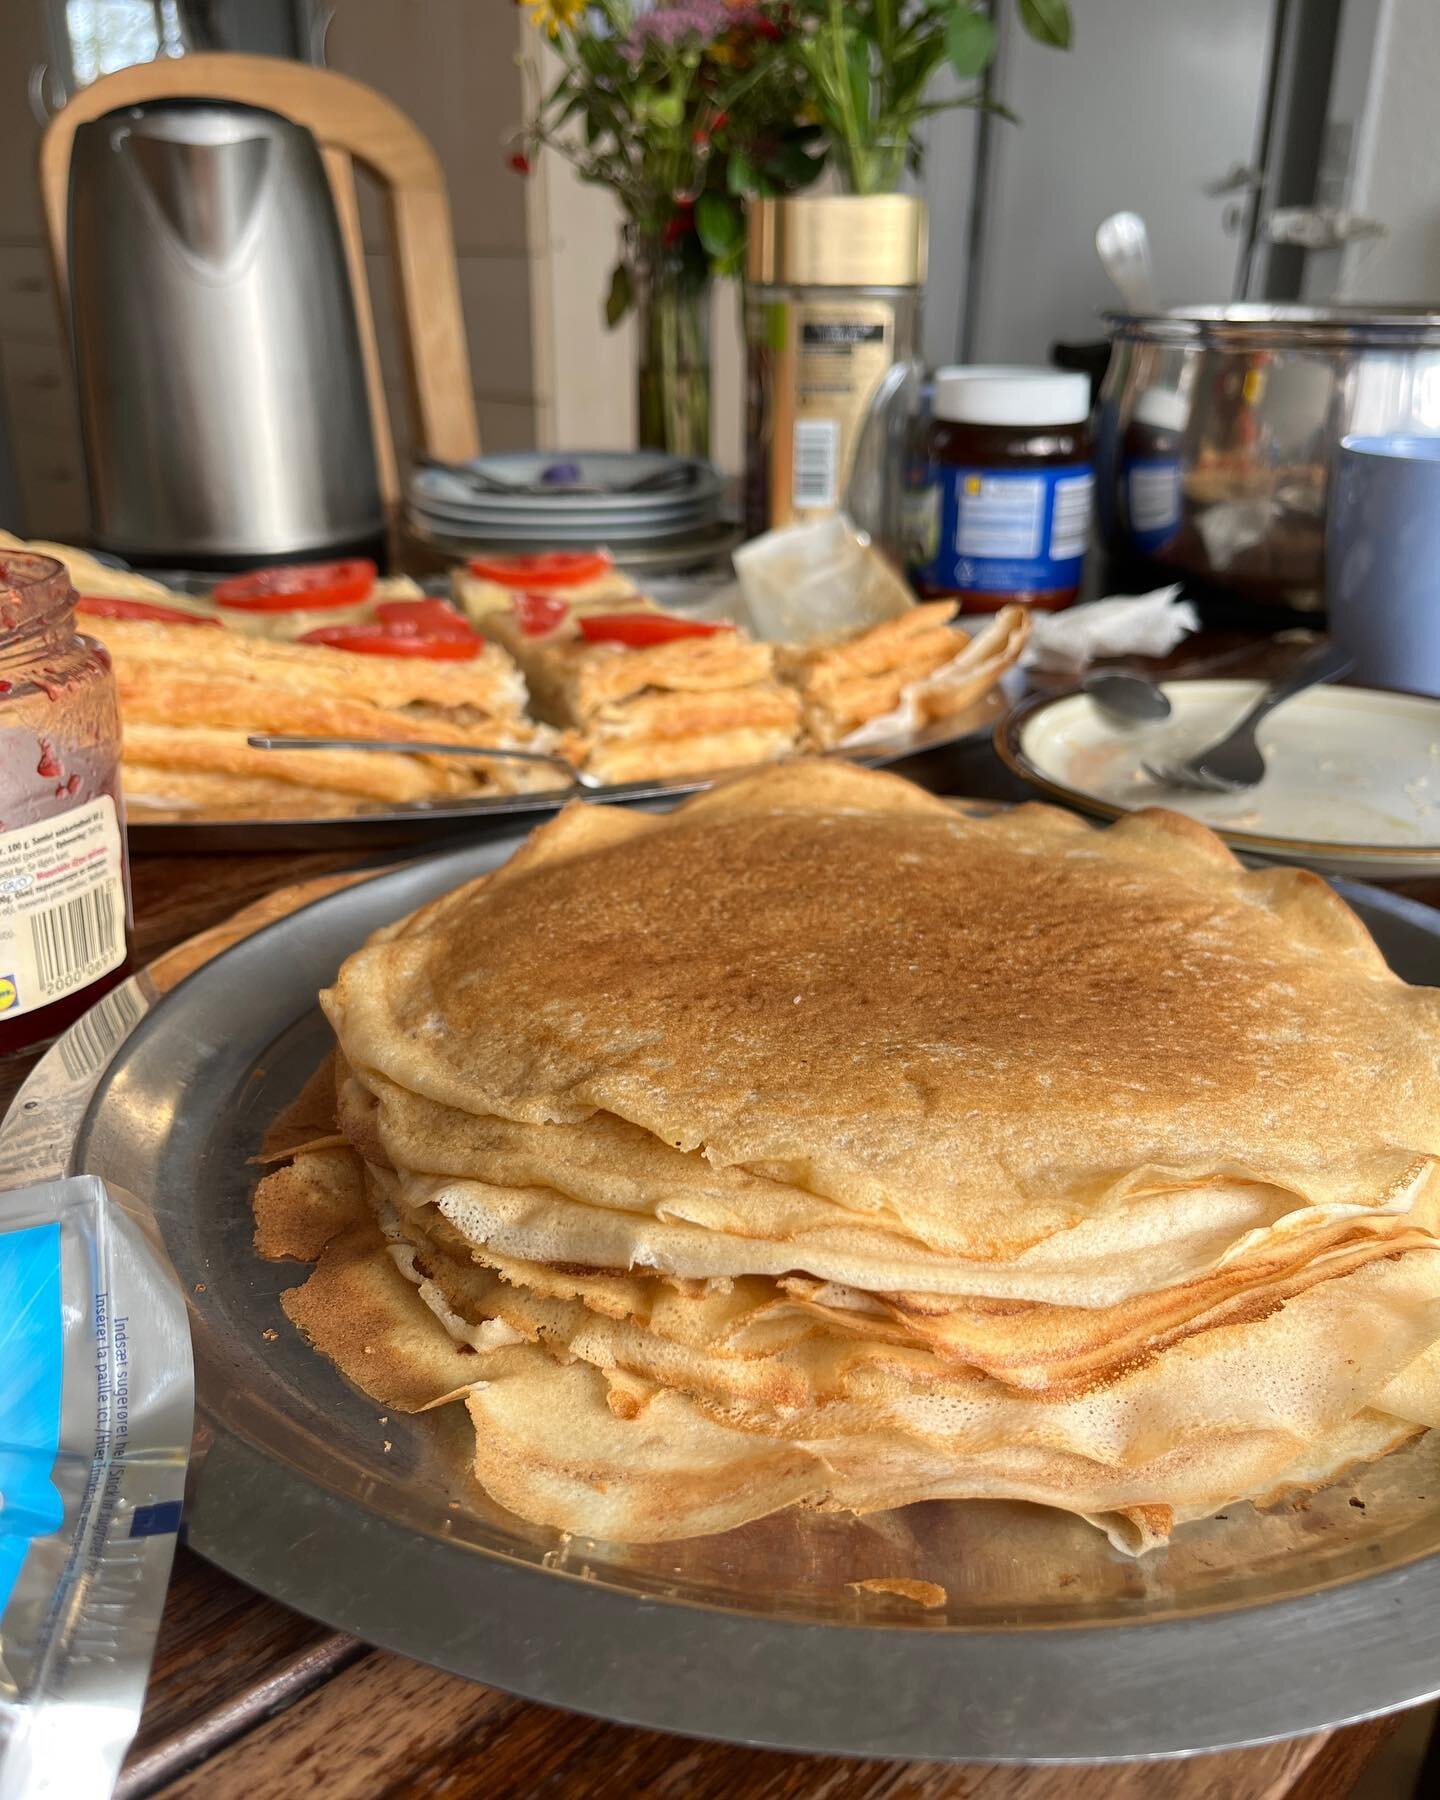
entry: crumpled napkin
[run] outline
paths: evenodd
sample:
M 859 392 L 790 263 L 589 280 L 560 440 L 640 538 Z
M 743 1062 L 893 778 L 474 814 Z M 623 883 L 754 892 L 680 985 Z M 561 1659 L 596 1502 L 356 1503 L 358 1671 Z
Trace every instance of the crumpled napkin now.
M 1020 666 L 1076 675 L 1099 658 L 1127 656 L 1163 657 L 1200 623 L 1193 604 L 1178 599 L 1182 586 L 1178 583 L 1138 596 L 1110 597 L 1053 614 L 1040 612 L 1032 613 L 1030 634 Z

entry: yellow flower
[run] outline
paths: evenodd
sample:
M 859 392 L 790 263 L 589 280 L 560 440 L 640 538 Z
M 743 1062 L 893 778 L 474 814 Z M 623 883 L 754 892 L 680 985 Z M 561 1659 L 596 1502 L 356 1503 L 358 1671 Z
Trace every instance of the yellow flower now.
M 558 38 L 562 29 L 573 27 L 585 9 L 588 0 L 516 0 L 526 7 L 530 14 L 530 22 L 538 29 L 544 28 L 552 39 Z

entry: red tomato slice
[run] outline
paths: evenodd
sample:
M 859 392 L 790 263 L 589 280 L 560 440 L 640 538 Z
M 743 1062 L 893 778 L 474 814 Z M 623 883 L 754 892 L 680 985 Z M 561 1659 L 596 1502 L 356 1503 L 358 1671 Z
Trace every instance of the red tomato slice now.
M 354 605 L 365 599 L 373 587 L 377 573 L 375 564 L 365 558 L 324 563 L 285 565 L 256 570 L 221 582 L 215 587 L 213 597 L 218 606 L 252 612 L 277 612 L 320 610 Z
M 476 635 L 469 623 L 444 600 L 436 598 L 394 600 L 381 602 L 375 608 L 375 618 L 387 631 L 400 635 L 445 636 L 468 640 Z
M 522 635 L 526 637 L 536 637 L 548 635 L 558 629 L 570 615 L 569 603 L 553 595 L 542 593 L 519 592 L 512 595 L 512 610 L 519 624 Z
M 471 559 L 468 567 L 475 576 L 513 589 L 530 591 L 571 588 L 590 581 L 612 569 L 612 559 L 603 552 L 555 552 L 539 554 L 502 556 Z
M 617 643 L 630 647 L 649 647 L 691 637 L 707 637 L 736 629 L 732 623 L 696 620 L 655 613 L 637 612 L 582 615 L 577 622 L 584 638 L 593 643 Z
M 145 620 L 193 626 L 219 626 L 221 621 L 187 612 L 181 609 L 143 600 L 114 596 L 79 595 L 75 607 L 81 615 L 98 618 Z
M 420 658 L 442 661 L 466 661 L 474 659 L 479 653 L 480 639 L 472 633 L 467 637 L 389 630 L 377 625 L 360 623 L 316 628 L 301 635 L 297 641 L 304 644 L 315 644 L 365 654 Z

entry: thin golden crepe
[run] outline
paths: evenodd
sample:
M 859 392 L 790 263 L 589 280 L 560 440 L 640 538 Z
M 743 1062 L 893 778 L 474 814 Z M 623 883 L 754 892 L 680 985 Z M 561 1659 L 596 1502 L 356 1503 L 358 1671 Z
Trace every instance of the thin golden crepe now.
M 957 604 L 949 600 L 924 603 L 839 641 L 781 649 L 778 666 L 781 678 L 797 687 L 803 702 L 806 738 L 811 747 L 822 750 L 849 743 L 868 727 L 874 735 L 896 735 L 960 714 L 980 700 L 1019 659 L 1029 635 L 1029 613 L 1021 606 L 1007 606 L 973 637 L 952 627 Z
M 365 656 L 317 645 L 292 644 L 150 621 L 106 620 L 95 624 L 114 662 L 122 712 L 126 795 L 144 805 L 280 815 L 353 809 L 356 801 L 396 802 L 560 784 L 555 772 L 516 763 L 368 751 L 263 751 L 247 744 L 249 734 L 264 733 L 469 743 L 500 748 L 552 748 L 557 738 L 523 718 L 523 685 L 511 662 L 491 644 L 472 662 Z
M 0 528 L 0 551 L 17 550 L 52 558 L 63 563 L 77 592 L 93 596 L 120 597 L 143 599 L 199 613 L 203 608 L 188 596 L 174 592 L 155 580 L 128 569 L 118 569 L 75 547 L 42 540 L 27 541 Z
M 263 1182 L 256 1202 L 266 1243 L 331 1241 L 286 1310 L 365 1389 L 398 1408 L 465 1398 L 476 1429 L 476 1476 L 498 1500 L 532 1520 L 588 1534 L 645 1540 L 719 1530 L 791 1503 L 862 1511 L 942 1496 L 1034 1499 L 1092 1518 L 1130 1551 L 1160 1543 L 1176 1523 L 1295 1484 L 1314 1485 L 1440 1421 L 1440 1093 L 1433 1052 L 1440 998 L 1393 977 L 1356 918 L 1318 878 L 1287 870 L 1248 875 L 1206 830 L 1168 813 L 1137 815 L 1102 834 L 1043 807 L 976 822 L 902 782 L 833 764 L 797 764 L 744 777 L 663 817 L 570 809 L 501 869 L 376 935 L 322 998 L 340 1041 L 333 1141 Z

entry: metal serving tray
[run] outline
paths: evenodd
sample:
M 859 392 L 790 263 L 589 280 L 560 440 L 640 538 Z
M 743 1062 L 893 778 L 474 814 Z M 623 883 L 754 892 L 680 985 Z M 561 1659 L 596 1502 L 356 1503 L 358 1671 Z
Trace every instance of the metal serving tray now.
M 520 819 L 529 823 L 577 798 L 599 803 L 635 804 L 671 800 L 707 787 L 725 772 L 717 771 L 697 776 L 594 788 L 569 787 L 541 792 L 384 805 L 358 802 L 353 812 L 322 817 L 269 819 L 133 808 L 127 821 L 131 850 L 161 854 L 275 852 L 349 848 L 364 850 L 435 844 Z M 843 753 L 847 761 L 884 768 L 959 743 L 987 738 L 1007 709 L 1004 695 L 996 688 L 963 713 L 875 746 Z
M 330 1047 L 313 995 L 370 931 L 511 854 L 519 831 L 385 874 L 316 902 L 213 959 L 158 1002 L 144 975 L 111 994 L 38 1065 L 0 1135 L 0 1181 L 70 1165 L 142 1193 L 153 1205 L 191 1303 L 200 1413 L 188 1541 L 207 1558 L 277 1598 L 373 1642 L 535 1699 L 651 1727 L 781 1747 L 886 1756 L 1045 1760 L 1163 1755 L 1227 1747 L 1320 1728 L 1424 1699 L 1440 1686 L 1440 1432 L 1306 1500 L 1183 1528 L 1167 1551 L 1133 1562 L 1084 1525 L 1043 1509 L 996 1503 L 929 1503 L 863 1519 L 788 1512 L 719 1537 L 650 1547 L 614 1546 L 531 1527 L 489 1503 L 467 1474 L 468 1428 L 458 1408 L 420 1420 L 380 1411 L 302 1342 L 276 1301 L 304 1270 L 260 1261 L 252 1251 L 250 1199 L 262 1137 Z M 1440 916 L 1408 900 L 1340 882 L 1397 969 L 1411 980 L 1440 983 Z M 948 1598 L 934 1610 L 846 1584 L 873 1577 L 938 1582 Z

